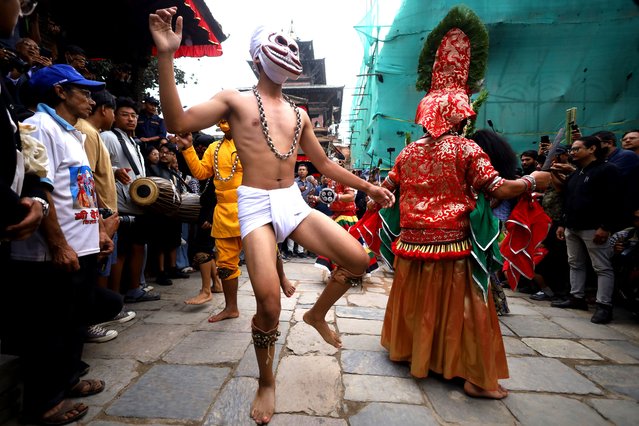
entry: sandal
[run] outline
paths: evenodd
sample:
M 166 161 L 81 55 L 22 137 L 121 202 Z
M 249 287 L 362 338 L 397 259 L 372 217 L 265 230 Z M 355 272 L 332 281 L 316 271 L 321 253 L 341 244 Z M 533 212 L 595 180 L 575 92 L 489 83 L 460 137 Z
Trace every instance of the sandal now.
M 105 382 L 102 380 L 90 379 L 85 380 L 81 380 L 72 387 L 67 393 L 68 396 L 72 398 L 80 398 L 90 396 L 102 392 L 105 388 Z
M 58 426 L 76 422 L 87 414 L 89 407 L 82 403 L 75 403 L 69 400 L 64 400 L 50 410 L 57 409 L 52 413 L 47 416 L 43 416 L 37 419 L 28 419 L 26 422 L 45 426 Z

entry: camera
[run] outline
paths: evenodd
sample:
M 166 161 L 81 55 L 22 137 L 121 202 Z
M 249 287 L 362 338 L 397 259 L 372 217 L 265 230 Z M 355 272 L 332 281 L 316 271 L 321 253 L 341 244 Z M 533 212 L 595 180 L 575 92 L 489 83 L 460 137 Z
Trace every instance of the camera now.
M 107 208 L 99 208 L 99 212 L 103 219 L 106 219 L 114 214 L 114 213 L 111 209 Z
M 135 216 L 132 216 L 126 215 L 124 216 L 119 216 L 119 220 L 121 224 L 132 224 L 134 221 L 135 223 Z
M 18 71 L 19 73 L 23 73 L 27 72 L 29 68 L 29 64 L 23 60 L 13 51 L 5 48 L 6 49 L 2 49 L 7 66 L 6 68 L 9 70 L 14 69 Z

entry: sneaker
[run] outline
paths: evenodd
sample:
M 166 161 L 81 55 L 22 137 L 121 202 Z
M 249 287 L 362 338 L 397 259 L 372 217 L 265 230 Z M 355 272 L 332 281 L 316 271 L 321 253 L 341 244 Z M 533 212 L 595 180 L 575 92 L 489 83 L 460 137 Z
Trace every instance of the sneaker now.
M 141 284 L 140 288 L 144 291 L 147 292 L 155 289 L 154 288 L 154 287 L 146 283 L 142 284 Z
M 104 328 L 99 325 L 94 325 L 88 327 L 85 334 L 85 342 L 94 343 L 100 343 L 109 341 L 116 338 L 118 336 L 118 332 L 115 330 L 108 330 Z
M 121 310 L 114 318 L 108 321 L 99 324 L 97 325 L 103 326 L 111 324 L 128 322 L 136 317 L 136 312 L 132 311 Z
M 124 303 L 136 303 L 148 301 L 155 301 L 161 299 L 161 295 L 153 291 L 143 291 L 139 288 L 140 292 L 131 292 L 130 294 L 126 294 L 124 298 Z
M 193 267 L 189 266 L 186 267 L 181 269 L 181 272 L 185 274 L 189 274 L 195 272 L 195 269 Z
M 551 300 L 552 298 L 544 292 L 542 291 L 538 291 L 538 292 L 529 296 L 531 300 L 542 301 Z

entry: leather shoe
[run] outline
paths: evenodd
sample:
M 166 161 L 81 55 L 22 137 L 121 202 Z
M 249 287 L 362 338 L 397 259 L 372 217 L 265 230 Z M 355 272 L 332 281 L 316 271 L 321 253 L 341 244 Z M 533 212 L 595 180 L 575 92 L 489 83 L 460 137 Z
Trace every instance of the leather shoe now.
M 612 314 L 612 306 L 598 303 L 596 305 L 596 310 L 594 314 L 591 319 L 591 322 L 597 324 L 605 324 L 609 323 L 612 319 L 613 315 Z
M 562 308 L 567 308 L 583 310 L 588 311 L 588 305 L 584 298 L 577 298 L 571 295 L 567 299 L 559 301 L 555 301 L 551 302 L 551 307 Z

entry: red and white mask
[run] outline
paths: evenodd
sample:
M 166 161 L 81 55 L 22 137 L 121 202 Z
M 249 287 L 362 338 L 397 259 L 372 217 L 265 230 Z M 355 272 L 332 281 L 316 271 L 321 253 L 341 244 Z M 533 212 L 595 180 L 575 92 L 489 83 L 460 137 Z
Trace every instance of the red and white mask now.
M 278 84 L 282 84 L 289 78 L 295 80 L 301 75 L 303 69 L 299 57 L 299 49 L 297 43 L 291 37 L 287 36 L 280 32 L 272 31 L 262 26 L 256 29 L 251 38 L 251 42 L 250 51 L 253 61 L 259 61 L 267 76 L 274 82 Z

